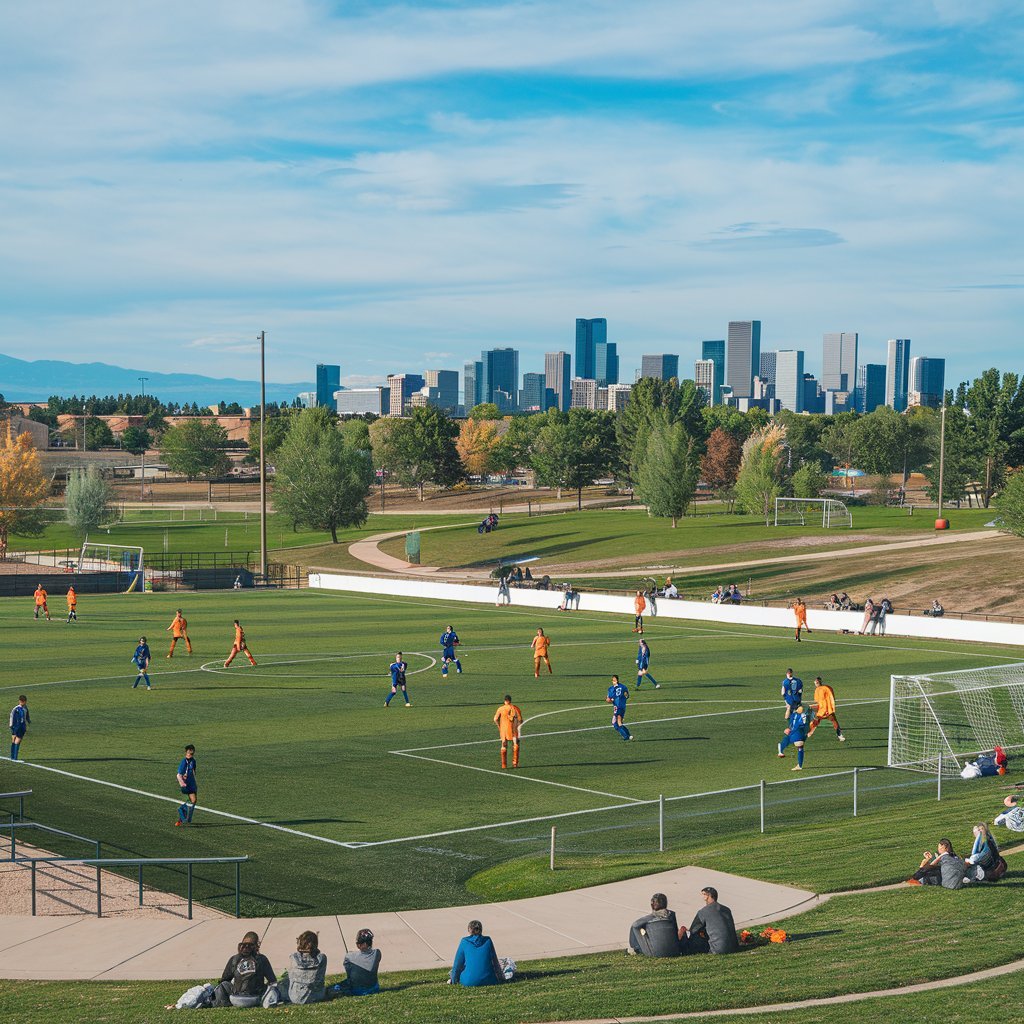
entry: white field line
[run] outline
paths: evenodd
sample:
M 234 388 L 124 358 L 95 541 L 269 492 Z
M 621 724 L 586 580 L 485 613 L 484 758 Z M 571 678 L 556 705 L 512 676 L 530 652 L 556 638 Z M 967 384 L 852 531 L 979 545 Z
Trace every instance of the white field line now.
M 373 654 L 337 655 L 316 656 L 306 659 L 297 659 L 288 661 L 268 662 L 266 658 L 281 657 L 277 655 L 262 655 L 256 671 L 246 671 L 246 676 L 259 676 L 273 678 L 308 678 L 308 674 L 295 673 L 286 675 L 267 671 L 259 671 L 259 666 L 264 665 L 268 668 L 275 668 L 279 666 L 287 666 L 381 657 L 388 655 Z M 408 672 L 407 676 L 419 674 L 428 671 L 437 664 L 437 658 L 424 652 L 409 651 L 404 654 L 425 658 L 429 664 Z M 198 666 L 202 671 L 222 675 L 229 674 L 231 669 L 224 669 L 222 661 L 211 661 Z

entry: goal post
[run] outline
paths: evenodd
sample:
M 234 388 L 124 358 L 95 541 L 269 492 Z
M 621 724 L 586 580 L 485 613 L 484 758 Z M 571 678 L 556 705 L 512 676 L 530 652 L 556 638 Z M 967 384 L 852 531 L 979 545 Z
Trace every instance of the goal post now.
M 803 498 L 777 497 L 775 501 L 775 526 L 790 525 L 832 527 L 853 527 L 852 515 L 844 502 L 833 498 Z
M 92 542 L 86 536 L 81 549 L 77 568 L 80 573 L 101 572 L 124 573 L 124 582 L 123 593 L 142 593 L 145 589 L 144 584 L 145 572 L 143 547 L 139 546 Z
M 1004 750 L 1024 749 L 1024 663 L 923 675 L 891 675 L 888 748 L 888 766 L 936 773 L 941 763 L 944 774 L 959 773 L 967 761 L 1000 745 Z

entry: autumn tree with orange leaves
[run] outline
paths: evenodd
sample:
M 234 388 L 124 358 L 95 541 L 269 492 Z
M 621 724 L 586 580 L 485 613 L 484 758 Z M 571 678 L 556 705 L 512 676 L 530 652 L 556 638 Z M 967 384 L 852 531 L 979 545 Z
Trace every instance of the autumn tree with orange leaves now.
M 485 475 L 490 469 L 500 438 L 499 431 L 500 425 L 498 421 L 468 418 L 462 421 L 456 444 L 456 449 L 465 471 L 469 475 Z
M 38 508 L 50 493 L 50 484 L 44 473 L 30 434 L 26 433 L 14 437 L 9 420 L 0 440 L 0 559 L 6 558 L 9 534 L 30 535 L 42 534 L 44 524 Z

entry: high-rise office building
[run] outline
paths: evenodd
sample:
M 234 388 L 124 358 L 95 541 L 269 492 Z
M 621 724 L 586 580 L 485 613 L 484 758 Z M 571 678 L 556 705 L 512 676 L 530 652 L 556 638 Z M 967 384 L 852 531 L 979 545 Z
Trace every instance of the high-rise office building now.
M 734 398 L 751 397 L 753 376 L 759 375 L 760 365 L 761 321 L 738 321 L 729 322 L 726 343 L 726 382 L 731 387 Z
M 887 358 L 885 403 L 900 413 L 906 409 L 909 386 L 909 368 L 911 339 L 889 339 L 887 343 Z
M 671 354 L 642 354 L 640 378 L 650 377 L 663 380 L 678 379 L 679 373 L 679 356 Z
M 607 385 L 606 394 L 606 407 L 608 411 L 618 412 L 624 409 L 629 400 L 632 388 L 632 385 L 619 383 Z
M 576 377 L 571 380 L 571 393 L 570 408 L 576 408 L 597 409 L 597 398 L 598 384 L 595 378 L 584 378 Z
M 711 359 L 701 359 L 696 361 L 694 375 L 695 384 L 704 394 L 708 405 L 713 404 L 713 396 L 716 390 L 715 379 L 716 363 Z
M 429 388 L 434 389 L 438 392 L 436 400 L 429 403 L 446 412 L 454 412 L 459 406 L 459 375 L 457 370 L 426 370 L 425 375 L 425 385 Z
M 824 413 L 825 407 L 825 397 L 819 381 L 811 373 L 803 373 L 803 411 L 809 413 Z
M 607 320 L 603 318 L 588 319 L 576 318 L 575 367 L 576 376 L 580 378 L 597 379 L 596 364 L 596 350 L 597 344 L 607 344 Z
M 854 332 L 841 332 L 823 334 L 823 369 L 821 382 L 823 389 L 844 392 L 853 391 L 856 382 L 858 345 L 858 334 Z
M 334 395 L 336 411 L 340 415 L 360 415 L 370 413 L 380 416 L 390 414 L 390 393 L 387 387 L 378 386 L 376 387 L 338 390 Z
M 405 409 L 410 406 L 413 393 L 421 390 L 424 386 L 424 379 L 422 375 L 405 373 L 388 375 L 387 382 L 390 389 L 389 416 L 404 416 Z
M 702 349 L 701 360 L 711 360 L 715 366 L 713 385 L 709 400 L 712 405 L 721 405 L 723 400 L 722 391 L 725 381 L 726 351 L 726 343 L 724 339 L 702 341 Z
M 329 364 L 316 364 L 316 406 L 334 407 L 334 394 L 340 387 L 340 366 Z
M 514 409 L 519 380 L 519 352 L 515 349 L 507 347 L 483 351 L 481 358 L 483 365 L 482 383 L 480 387 L 482 402 L 493 402 L 501 407 L 501 403 L 496 397 L 496 393 L 500 391 L 507 396 L 510 409 Z
M 569 353 L 561 351 L 545 353 L 545 385 L 555 393 L 556 399 L 555 407 L 564 412 L 569 408 L 571 399 L 571 358 Z
M 772 387 L 776 384 L 777 366 L 777 351 L 762 351 L 760 354 L 758 368 L 758 376 L 765 387 Z
M 944 398 L 944 386 L 945 360 L 941 358 L 915 357 L 910 359 L 908 405 L 938 408 L 942 405 Z
M 483 365 L 481 361 L 471 361 L 465 363 L 463 376 L 464 388 L 464 404 L 466 412 L 481 403 L 481 388 L 483 373 Z
M 879 406 L 885 404 L 886 376 L 886 366 L 882 364 L 863 364 L 858 367 L 855 397 L 856 410 L 863 414 L 869 413 Z
M 523 374 L 523 386 L 519 393 L 519 410 L 523 412 L 546 412 L 546 387 L 545 374 L 532 372 Z
M 780 350 L 775 353 L 775 395 L 782 408 L 798 413 L 804 411 L 804 352 L 799 350 Z

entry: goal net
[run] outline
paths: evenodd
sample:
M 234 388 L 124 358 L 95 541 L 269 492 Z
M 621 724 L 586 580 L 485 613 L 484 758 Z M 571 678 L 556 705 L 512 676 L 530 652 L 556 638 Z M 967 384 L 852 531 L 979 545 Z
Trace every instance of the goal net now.
M 78 571 L 83 573 L 96 572 L 118 572 L 124 574 L 124 592 L 144 592 L 144 548 L 137 546 L 92 542 L 87 537 L 82 546 L 77 567 Z
M 780 497 L 775 499 L 775 526 L 795 525 L 802 526 L 820 526 L 824 528 L 839 527 L 852 527 L 852 516 L 848 508 L 841 500 L 830 498 L 809 499 Z
M 966 762 L 998 745 L 1007 750 L 1024 747 L 1024 663 L 985 668 L 921 675 L 893 675 L 891 679 L 888 765 L 937 772 L 941 760 L 944 773 L 958 774 Z

